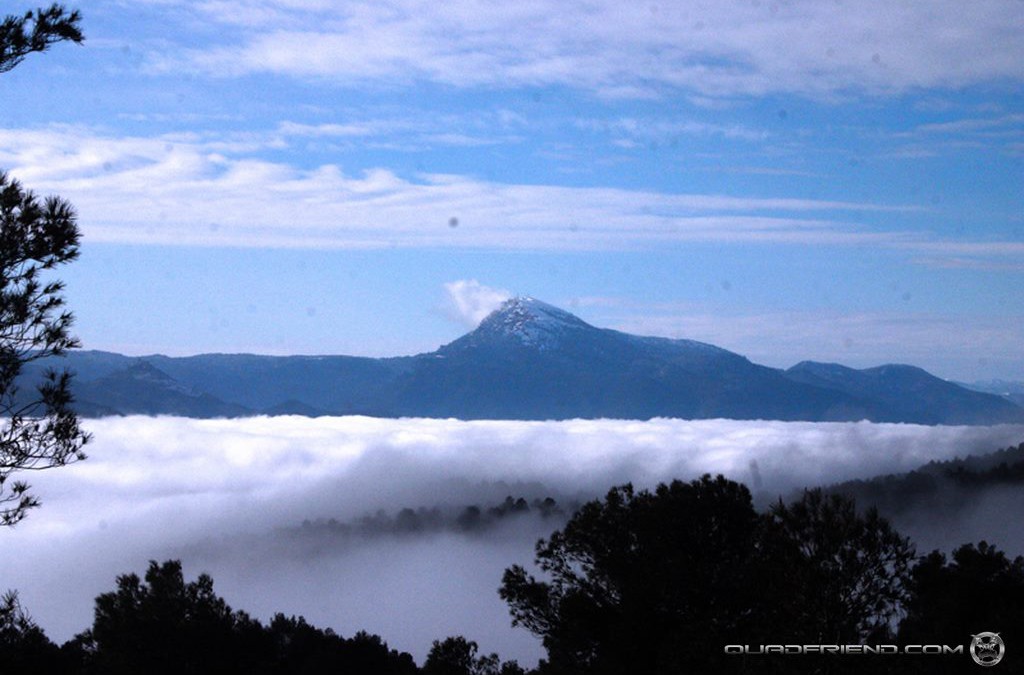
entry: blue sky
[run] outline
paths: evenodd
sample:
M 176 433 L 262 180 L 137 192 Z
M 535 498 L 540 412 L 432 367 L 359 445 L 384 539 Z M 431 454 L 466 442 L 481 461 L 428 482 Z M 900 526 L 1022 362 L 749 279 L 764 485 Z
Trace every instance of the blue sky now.
M 82 258 L 61 271 L 84 346 L 136 354 L 208 352 L 406 354 L 429 350 L 460 335 L 506 294 L 528 294 L 569 309 L 597 326 L 712 342 L 776 367 L 812 358 L 863 367 L 900 360 L 957 379 L 1024 378 L 1024 5 L 1016 0 L 901 2 L 524 2 L 520 3 L 290 0 L 98 0 L 81 4 L 85 45 L 60 45 L 0 77 L 0 165 L 41 194 L 60 194 L 77 205 L 84 237 Z

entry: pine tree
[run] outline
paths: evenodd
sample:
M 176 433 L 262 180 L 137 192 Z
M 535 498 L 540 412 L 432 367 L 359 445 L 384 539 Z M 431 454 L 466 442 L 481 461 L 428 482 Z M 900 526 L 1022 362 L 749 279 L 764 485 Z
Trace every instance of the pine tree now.
M 0 170 L 0 525 L 14 525 L 39 503 L 24 481 L 10 479 L 16 474 L 60 466 L 84 458 L 82 449 L 89 439 L 71 406 L 70 373 L 26 367 L 45 358 L 59 356 L 80 344 L 70 332 L 73 316 L 64 308 L 63 283 L 52 278 L 51 270 L 78 257 L 80 236 L 74 206 L 57 197 L 40 198 Z M 18 16 L 9 16 L 0 23 L 0 74 L 11 70 L 32 53 L 45 51 L 53 44 L 63 41 L 81 42 L 80 15 L 56 4 Z M 40 378 L 33 392 L 22 391 L 22 382 L 32 374 Z

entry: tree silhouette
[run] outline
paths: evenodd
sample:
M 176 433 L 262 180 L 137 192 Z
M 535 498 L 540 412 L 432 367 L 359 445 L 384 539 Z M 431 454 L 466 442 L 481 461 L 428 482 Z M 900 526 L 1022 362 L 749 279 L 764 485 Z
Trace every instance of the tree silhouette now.
M 93 626 L 63 648 L 70 662 L 78 663 L 78 672 L 93 675 L 147 674 L 220 675 L 316 675 L 341 672 L 353 675 L 412 675 L 418 671 L 411 655 L 391 650 L 378 636 L 359 633 L 348 639 L 310 625 L 304 619 L 277 614 L 266 627 L 243 612 L 234 610 L 213 591 L 213 579 L 203 573 L 195 581 L 185 582 L 180 561 L 174 560 L 161 563 L 151 562 L 143 580 L 133 573 L 117 577 L 117 590 L 97 596 Z
M 299 674 L 310 675 L 318 674 L 349 673 L 356 675 L 412 675 L 418 671 L 410 654 L 390 650 L 380 637 L 360 631 L 350 639 L 343 638 L 330 629 L 322 630 L 307 623 L 305 619 L 276 614 L 264 632 L 263 644 L 258 646 L 260 666 L 250 666 L 249 673 Z
M 1024 634 L 1024 558 L 1009 559 L 1002 551 L 984 541 L 976 545 L 967 543 L 953 551 L 951 562 L 941 552 L 935 551 L 924 557 L 913 568 L 906 616 L 900 625 L 898 636 L 901 642 L 919 644 L 923 642 L 953 645 L 969 645 L 973 635 L 985 632 L 997 632 L 1008 646 L 1019 645 Z M 936 664 L 931 660 L 917 664 L 922 672 L 959 672 L 968 664 L 973 668 L 969 654 L 965 652 L 960 659 L 949 657 Z M 1009 650 L 997 669 L 1002 672 L 1024 672 L 1024 659 L 1017 650 Z
M 654 492 L 636 492 L 628 485 L 612 489 L 604 499 L 585 504 L 562 530 L 537 543 L 535 563 L 548 580 L 539 580 L 518 565 L 506 570 L 499 593 L 509 604 L 514 625 L 522 625 L 542 639 L 548 658 L 540 667 L 540 673 L 831 672 L 839 666 L 862 667 L 856 660 L 840 664 L 812 658 L 796 661 L 723 654 L 727 644 L 850 644 L 885 635 L 905 599 L 914 548 L 872 509 L 860 515 L 851 500 L 810 491 L 790 506 L 781 503 L 762 516 L 755 513 L 747 487 L 721 477 L 705 476 L 698 480 L 659 485 Z
M 820 489 L 805 491 L 801 499 L 789 505 L 780 502 L 773 506 L 767 519 L 769 537 L 788 546 L 792 562 L 786 578 L 778 580 L 788 586 L 789 625 L 794 636 L 830 644 L 855 644 L 884 635 L 899 612 L 906 597 L 910 566 L 915 559 L 915 550 L 909 539 L 898 534 L 874 507 L 858 515 L 854 500 L 838 495 L 824 495 Z
M 48 8 L 30 11 L 21 16 L 7 16 L 0 25 L 0 73 L 8 72 L 22 62 L 28 54 L 46 51 L 51 45 L 63 41 L 71 41 L 80 44 L 84 39 L 80 29 L 81 14 L 77 11 L 68 12 L 62 5 L 55 3 Z
M 550 673 L 709 672 L 721 666 L 722 647 L 738 635 L 755 636 L 757 613 L 750 610 L 767 597 L 758 583 L 759 551 L 759 521 L 746 486 L 722 478 L 705 476 L 698 480 L 659 485 L 654 492 L 635 492 L 630 484 L 610 490 L 604 500 L 586 503 L 562 530 L 537 543 L 535 563 L 551 580 L 540 581 L 517 565 L 505 570 L 499 595 L 509 603 L 514 625 L 522 625 L 541 638 L 549 656 L 540 671 Z
M 254 651 L 243 647 L 249 637 L 260 632 L 260 626 L 243 613 L 235 613 L 213 590 L 213 581 L 208 575 L 200 575 L 196 581 L 185 583 L 180 561 L 169 561 L 162 564 L 151 562 L 143 580 L 133 573 L 117 577 L 117 590 L 97 597 L 93 627 L 78 638 L 92 672 L 116 674 L 143 673 L 248 673 L 250 665 L 241 657 Z
M 66 670 L 59 648 L 51 642 L 21 606 L 17 593 L 10 591 L 0 598 L 0 656 L 3 672 L 28 673 L 41 673 L 62 672 Z
M 444 641 L 434 641 L 421 672 L 425 675 L 525 675 L 525 671 L 515 661 L 501 662 L 497 654 L 484 655 L 478 656 L 478 644 L 461 636 L 447 637 Z
M 78 418 L 71 408 L 70 373 L 46 370 L 33 395 L 22 392 L 19 381 L 27 364 L 53 356 L 60 356 L 79 343 L 70 333 L 72 314 L 64 310 L 63 283 L 48 278 L 51 270 L 78 257 L 80 237 L 74 208 L 61 198 L 51 197 L 42 200 L 0 170 L 0 418 L 0 525 L 12 525 L 24 518 L 28 510 L 40 504 L 24 481 L 8 481 L 16 473 L 60 466 L 85 457 L 81 450 L 90 437 L 79 426 Z M 81 43 L 80 16 L 56 4 L 20 17 L 8 16 L 0 25 L 0 74 L 17 66 L 29 53 L 46 51 L 53 43 L 68 40 Z

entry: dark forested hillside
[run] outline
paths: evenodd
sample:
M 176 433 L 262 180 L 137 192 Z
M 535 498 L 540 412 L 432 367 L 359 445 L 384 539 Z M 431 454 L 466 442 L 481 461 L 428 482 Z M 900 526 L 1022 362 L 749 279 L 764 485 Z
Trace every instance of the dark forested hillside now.
M 925 509 L 934 513 L 936 519 L 964 509 L 976 503 L 981 495 L 1001 487 L 1021 489 L 1024 485 L 1024 442 L 1022 444 L 983 455 L 929 463 L 916 470 L 903 474 L 893 474 L 865 480 L 850 481 L 826 487 L 828 493 L 845 495 L 864 505 L 874 505 L 884 512 L 895 516 L 912 509 Z

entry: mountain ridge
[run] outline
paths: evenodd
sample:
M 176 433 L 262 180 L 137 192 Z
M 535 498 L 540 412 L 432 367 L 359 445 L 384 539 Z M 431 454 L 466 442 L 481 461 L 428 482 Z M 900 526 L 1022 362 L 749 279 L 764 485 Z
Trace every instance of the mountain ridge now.
M 639 336 L 591 325 L 569 312 L 530 297 L 509 298 L 472 331 L 432 351 L 412 356 L 381 358 L 345 356 L 265 356 L 249 354 L 206 354 L 187 357 L 150 356 L 130 357 L 109 352 L 72 352 L 63 363 L 77 373 L 74 388 L 83 415 L 106 411 L 181 414 L 197 417 L 273 414 L 405 416 L 486 419 L 650 418 L 655 417 L 851 421 L 862 420 L 932 424 L 987 424 L 1024 421 L 1024 409 L 999 396 L 969 390 L 936 377 L 915 366 L 894 364 L 859 370 L 836 364 L 800 363 L 787 370 L 766 367 L 718 346 L 691 340 Z

